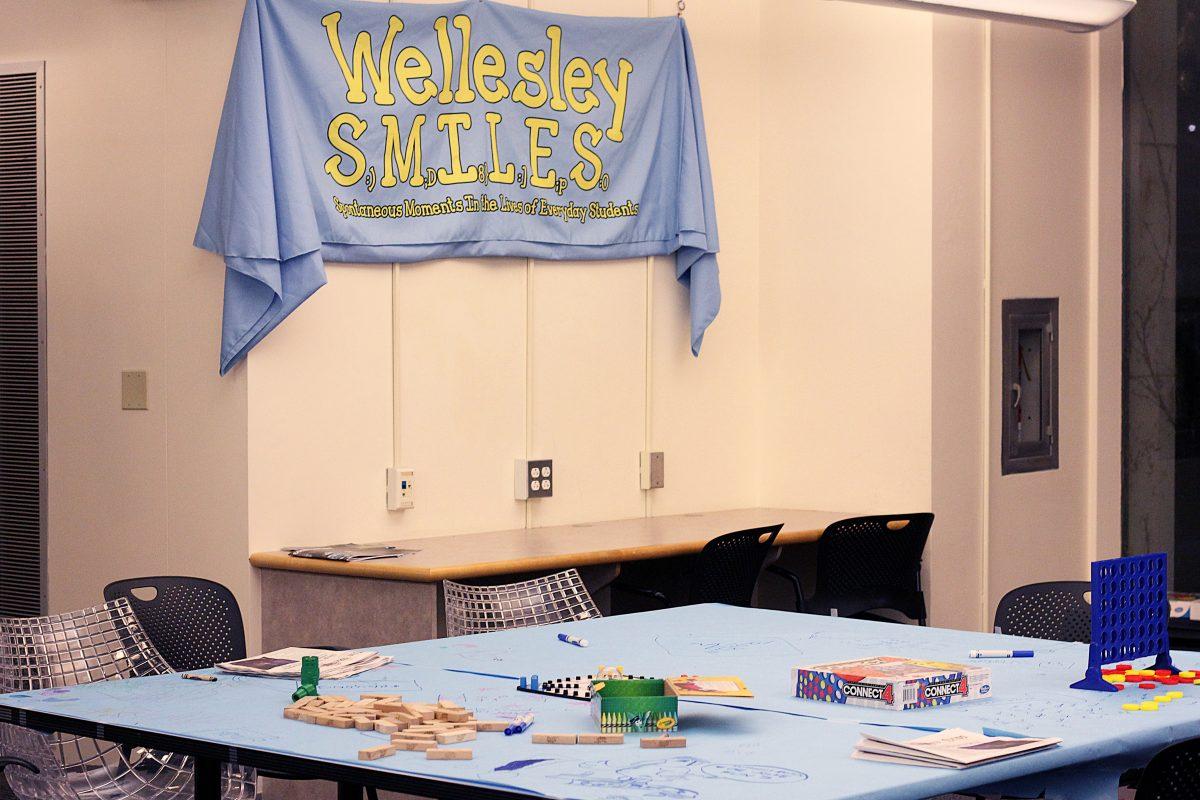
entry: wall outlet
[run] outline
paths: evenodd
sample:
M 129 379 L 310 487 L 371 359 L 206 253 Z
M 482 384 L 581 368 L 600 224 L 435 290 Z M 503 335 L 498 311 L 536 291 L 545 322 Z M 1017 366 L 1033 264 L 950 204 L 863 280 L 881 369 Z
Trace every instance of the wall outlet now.
M 522 500 L 538 498 L 547 498 L 553 496 L 553 468 L 551 459 L 527 460 L 518 458 L 515 462 L 514 479 L 514 491 L 515 499 Z
M 414 474 L 413 469 L 393 468 L 387 468 L 387 510 L 399 510 L 413 508 L 415 497 Z
M 664 453 L 660 451 L 641 451 L 640 456 L 640 481 L 641 489 L 645 490 L 663 488 L 665 484 L 665 472 Z

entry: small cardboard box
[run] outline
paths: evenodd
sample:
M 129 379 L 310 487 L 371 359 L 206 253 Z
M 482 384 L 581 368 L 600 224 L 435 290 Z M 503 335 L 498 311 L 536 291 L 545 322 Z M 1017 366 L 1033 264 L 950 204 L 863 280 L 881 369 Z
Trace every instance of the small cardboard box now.
M 968 666 L 942 662 L 924 661 L 895 657 L 877 657 L 857 660 L 794 668 L 792 672 L 792 687 L 796 697 L 834 703 L 897 710 L 908 710 L 983 698 L 991 695 L 990 670 L 984 667 Z
M 593 719 L 599 726 L 602 733 L 660 733 L 678 730 L 678 697 L 667 692 L 665 682 L 660 679 L 621 679 L 592 682 L 591 714 Z

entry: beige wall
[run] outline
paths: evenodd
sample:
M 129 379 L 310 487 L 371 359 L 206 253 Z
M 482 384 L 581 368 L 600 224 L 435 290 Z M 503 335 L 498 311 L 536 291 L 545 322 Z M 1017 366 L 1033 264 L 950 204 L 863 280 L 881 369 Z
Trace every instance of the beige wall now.
M 186 0 L 165 4 L 121 0 L 81 4 L 67 0 L 6 4 L 0 32 L 0 62 L 45 60 L 47 187 L 49 596 L 53 611 L 98 603 L 103 584 L 124 576 L 179 572 L 215 577 L 249 598 L 251 574 L 246 564 L 245 377 L 218 380 L 216 333 L 223 278 L 210 257 L 190 247 L 241 9 L 239 1 Z M 119 371 L 139 368 L 150 370 L 149 411 L 120 411 Z
M 932 508 L 939 514 L 929 561 L 934 621 L 964 627 L 984 626 L 996 595 L 1027 575 L 1075 576 L 1092 555 L 1115 548 L 1119 353 L 1119 139 L 1119 33 L 1084 37 L 849 4 L 691 0 L 686 15 L 697 50 L 721 230 L 724 307 L 697 360 L 687 350 L 686 301 L 666 259 L 568 265 L 503 259 L 396 266 L 331 264 L 330 282 L 225 378 L 216 375 L 222 270 L 217 257 L 190 247 L 240 15 L 241 0 L 178 0 L 168 4 L 50 1 L 6 9 L 0 61 L 47 61 L 48 160 L 51 598 L 56 610 L 95 602 L 105 581 L 135 573 L 176 572 L 207 575 L 231 585 L 244 603 L 254 646 L 258 600 L 246 553 L 290 543 L 380 539 L 771 503 L 868 511 Z M 1063 469 L 1014 481 L 992 473 L 997 434 L 983 431 L 999 329 L 982 321 L 1004 296 L 1046 293 L 1063 296 Z M 512 500 L 512 459 L 553 456 L 560 478 L 554 499 L 526 504 Z M 394 464 L 417 470 L 416 508 L 398 513 L 384 509 L 384 469 Z M 151 370 L 151 411 L 120 412 L 117 377 L 123 367 Z M 659 448 L 667 453 L 667 488 L 638 490 L 637 452 Z M 620 0 L 604 9 L 626 15 L 673 13 L 670 0 Z M 533 0 L 538 9 L 598 13 L 594 3 Z

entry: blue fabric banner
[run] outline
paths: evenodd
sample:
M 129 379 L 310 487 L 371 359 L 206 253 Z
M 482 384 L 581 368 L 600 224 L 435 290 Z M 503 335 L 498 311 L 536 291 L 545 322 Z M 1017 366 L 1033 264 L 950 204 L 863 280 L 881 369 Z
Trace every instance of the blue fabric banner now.
M 698 354 L 705 330 L 718 313 L 717 230 L 698 83 L 687 29 L 679 18 L 596 18 L 533 11 L 480 0 L 434 5 L 322 0 L 247 0 L 195 245 L 223 255 L 227 266 L 220 368 L 224 373 L 325 282 L 324 261 L 409 262 L 445 257 L 516 256 L 543 259 L 609 259 L 675 253 L 677 278 L 690 292 L 692 351 Z

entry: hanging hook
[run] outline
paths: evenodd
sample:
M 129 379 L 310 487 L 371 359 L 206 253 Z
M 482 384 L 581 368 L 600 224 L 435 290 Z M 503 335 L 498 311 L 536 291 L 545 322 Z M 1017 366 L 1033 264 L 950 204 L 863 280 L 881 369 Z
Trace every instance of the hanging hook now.
M 678 0 L 677 5 L 677 17 L 682 17 L 684 12 L 686 8 L 686 4 L 685 0 Z

